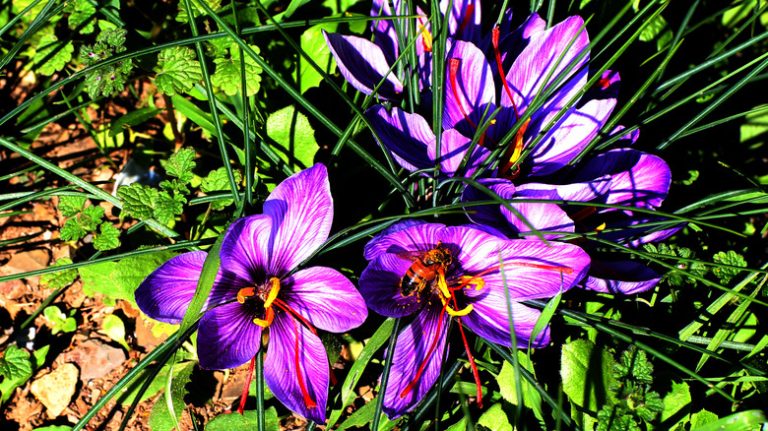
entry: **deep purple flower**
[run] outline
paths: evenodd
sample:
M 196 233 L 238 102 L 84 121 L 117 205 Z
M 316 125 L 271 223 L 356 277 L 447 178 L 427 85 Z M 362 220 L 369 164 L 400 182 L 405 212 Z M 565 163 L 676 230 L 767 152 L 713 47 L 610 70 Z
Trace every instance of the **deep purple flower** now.
M 504 239 L 468 226 L 447 227 L 443 224 L 403 222 L 389 229 L 369 242 L 364 252 L 369 264 L 360 277 L 360 289 L 369 307 L 381 315 L 392 317 L 413 316 L 414 320 L 399 333 L 384 398 L 384 411 L 391 417 L 399 416 L 415 407 L 436 382 L 443 360 L 450 320 L 455 318 L 478 385 L 479 379 L 462 327 L 468 328 L 488 341 L 509 347 L 512 343 L 509 321 L 513 321 L 516 341 L 519 347 L 541 347 L 550 343 L 549 328 L 545 329 L 533 339 L 533 328 L 541 313 L 521 303 L 526 300 L 551 297 L 574 286 L 587 272 L 589 257 L 579 247 L 569 244 Z
M 372 94 L 376 85 L 382 82 L 377 93 L 380 98 L 387 100 L 398 100 L 403 90 L 404 76 L 397 76 L 397 68 L 391 69 L 407 44 L 409 25 L 405 19 L 395 20 L 391 17 L 399 15 L 417 14 L 415 25 L 416 33 L 415 47 L 417 62 L 414 72 L 419 79 L 419 90 L 427 87 L 431 84 L 432 42 L 431 26 L 425 12 L 419 8 L 410 12 L 404 9 L 407 4 L 399 0 L 394 0 L 391 6 L 389 0 L 373 0 L 371 16 L 375 18 L 390 18 L 373 21 L 371 25 L 373 36 L 373 42 L 361 37 L 329 33 L 323 32 L 328 45 L 342 75 L 357 90 L 368 95 Z M 471 40 L 479 35 L 480 17 L 480 8 L 477 0 L 457 0 L 450 2 L 452 6 L 451 11 L 447 12 L 449 0 L 441 0 L 440 7 L 447 19 L 448 33 L 452 38 Z M 404 40 L 398 37 L 396 26 L 400 27 Z
M 208 308 L 199 323 L 197 344 L 200 366 L 207 369 L 224 369 L 236 367 L 247 362 L 260 353 L 262 332 L 269 328 L 269 339 L 264 368 L 266 382 L 273 394 L 289 409 L 319 423 L 324 423 L 329 379 L 328 357 L 315 328 L 332 332 L 344 332 L 360 325 L 368 315 L 365 303 L 351 282 L 334 268 L 312 267 L 292 272 L 328 239 L 333 217 L 332 200 L 326 167 L 318 164 L 288 178 L 276 187 L 264 203 L 263 213 L 240 219 L 231 225 L 225 235 L 221 249 L 221 267 L 208 301 Z M 194 293 L 207 254 L 199 251 L 178 255 L 162 265 L 143 282 L 135 294 L 140 309 L 154 319 L 179 324 Z
M 608 118 L 616 103 L 614 87 L 619 77 L 609 72 L 599 81 L 600 91 L 580 99 L 579 94 L 584 91 L 588 76 L 589 40 L 582 18 L 573 16 L 547 30 L 541 18 L 534 14 L 519 28 L 502 39 L 497 29 L 493 33 L 490 53 L 484 51 L 471 42 L 450 39 L 446 59 L 445 94 L 442 122 L 443 138 L 449 137 L 441 148 L 440 159 L 462 160 L 473 139 L 475 151 L 469 159 L 483 160 L 490 151 L 497 148 L 514 124 L 523 116 L 538 97 L 537 108 L 519 128 L 517 133 L 507 145 L 498 168 L 500 177 L 517 177 L 521 171 L 528 177 L 541 177 L 557 172 L 573 160 L 597 134 Z M 404 168 L 411 170 L 434 166 L 434 157 L 426 157 L 435 151 L 435 140 L 427 121 L 419 115 L 406 113 L 398 108 L 387 109 L 376 105 L 368 111 L 368 117 L 379 140 L 400 160 L 408 161 Z M 474 166 L 470 162 L 464 174 L 472 173 Z M 458 171 L 448 169 L 443 174 L 455 175 Z M 429 130 L 416 136 L 413 131 Z M 557 116 L 561 117 L 550 125 Z

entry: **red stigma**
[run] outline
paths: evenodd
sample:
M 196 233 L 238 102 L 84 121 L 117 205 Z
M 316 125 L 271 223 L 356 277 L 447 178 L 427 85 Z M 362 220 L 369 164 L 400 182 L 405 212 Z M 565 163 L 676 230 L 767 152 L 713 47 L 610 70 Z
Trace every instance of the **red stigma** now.
M 604 77 L 603 77 L 599 79 L 597 83 L 602 90 L 606 90 L 610 87 L 611 83 L 609 79 Z
M 470 3 L 467 7 L 463 18 L 459 28 L 459 31 L 463 31 L 468 25 L 472 15 L 475 7 L 473 3 Z
M 274 304 L 294 317 L 296 319 L 291 319 L 295 341 L 295 347 L 294 362 L 297 373 L 298 382 L 305 406 L 308 409 L 313 409 L 317 407 L 317 404 L 308 391 L 304 377 L 301 371 L 301 367 L 299 351 L 300 346 L 298 326 L 296 320 L 300 321 L 317 336 L 316 331 L 308 321 L 294 310 L 286 303 L 280 299 L 275 299 Z
M 517 107 L 515 103 L 511 89 L 506 79 L 506 74 L 504 73 L 499 45 L 500 30 L 498 26 L 494 26 L 492 30 L 492 41 L 497 69 L 505 91 L 512 104 L 516 121 L 520 116 Z
M 472 128 L 476 129 L 477 125 L 470 119 L 468 114 L 463 105 L 460 96 L 459 98 L 457 75 L 461 63 L 461 59 L 455 58 L 451 58 L 449 61 L 449 78 L 451 86 L 451 90 L 454 97 L 461 113 L 465 120 L 469 123 Z
M 441 333 L 443 319 L 447 308 L 447 303 L 443 307 L 439 315 L 437 328 L 435 331 L 435 335 L 426 354 L 421 363 L 413 379 L 400 394 L 400 398 L 404 398 L 406 396 L 413 390 L 420 379 L 425 369 L 430 357 L 431 357 L 438 343 Z
M 255 366 L 256 357 L 254 356 L 250 361 L 248 370 L 245 382 L 242 390 L 239 405 L 237 411 L 241 416 L 244 412 L 245 406 L 247 399 L 251 382 L 253 377 Z M 261 353 L 258 351 L 257 355 Z

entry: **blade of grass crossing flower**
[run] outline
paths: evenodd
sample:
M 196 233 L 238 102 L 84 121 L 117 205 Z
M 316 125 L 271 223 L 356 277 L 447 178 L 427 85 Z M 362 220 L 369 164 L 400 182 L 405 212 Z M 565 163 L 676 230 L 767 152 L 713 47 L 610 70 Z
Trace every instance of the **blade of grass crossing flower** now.
M 257 414 L 257 431 L 266 431 L 264 407 L 264 380 L 263 355 L 261 351 L 259 351 L 256 356 L 255 371 L 256 396 Z
M 118 208 L 122 209 L 122 202 L 117 198 L 79 177 L 78 177 L 50 162 L 48 160 L 20 147 L 8 140 L 0 137 L 0 146 L 5 147 L 38 165 L 42 168 L 51 172 L 78 186 L 102 200 L 109 202 Z M 175 237 L 179 234 L 153 219 L 147 219 L 147 224 L 154 230 L 167 237 Z
M 662 150 L 670 145 L 691 127 L 696 124 L 702 119 L 708 115 L 737 92 L 741 90 L 746 85 L 756 76 L 768 67 L 768 53 L 760 57 L 766 57 L 761 63 L 735 84 L 714 100 L 704 109 L 688 122 L 676 131 L 656 148 Z
M 30 38 L 52 17 L 61 13 L 65 6 L 64 2 L 53 9 L 51 8 L 58 3 L 54 0 L 49 0 L 34 19 L 19 37 L 16 43 L 7 51 L 5 55 L 0 61 L 0 69 L 4 68 L 15 58 L 17 53 L 21 50 Z M 30 7 L 24 9 L 24 12 L 28 13 L 33 6 L 31 4 Z
M 386 388 L 388 382 L 398 334 L 401 319 L 397 318 L 394 321 L 389 339 L 389 343 L 387 349 L 387 354 L 385 366 L 383 370 L 378 393 L 376 399 L 376 405 L 371 430 L 374 431 L 378 431 L 382 413 L 383 402 Z
M 561 301 L 562 293 L 559 293 L 549 300 L 544 308 L 542 309 L 541 314 L 537 320 L 531 333 L 528 347 L 529 351 L 528 353 L 530 358 L 530 353 L 533 341 L 537 339 L 539 334 L 548 326 L 558 307 Z
M 720 329 L 718 329 L 711 341 L 707 346 L 707 350 L 715 351 L 720 348 L 721 344 L 731 335 L 736 333 L 740 328 L 739 323 L 745 315 L 749 307 L 752 303 L 748 301 L 742 301 L 739 305 L 730 315 Z M 756 287 L 750 296 L 754 298 L 757 294 L 761 292 L 766 281 L 766 276 L 763 276 L 762 280 Z M 696 367 L 696 372 L 700 371 L 709 358 L 709 355 L 702 355 Z
M 127 372 L 125 376 L 121 379 L 88 410 L 73 427 L 71 431 L 81 431 L 90 421 L 114 396 L 118 394 L 137 376 L 148 366 L 157 359 L 168 353 L 179 346 L 181 341 L 187 338 L 192 332 L 191 327 L 187 332 L 183 333 L 179 330 L 173 334 L 160 345 L 153 350 L 146 356 L 134 367 Z
M 725 306 L 730 303 L 741 290 L 752 283 L 759 275 L 756 271 L 748 274 L 738 283 L 731 289 L 723 294 L 711 303 L 704 311 L 681 330 L 679 332 L 679 338 L 684 341 L 694 334 L 700 329 Z M 761 269 L 768 269 L 768 264 L 764 264 Z
M 212 117 L 216 133 L 217 140 L 223 164 L 227 172 L 227 176 L 230 186 L 233 199 L 238 205 L 238 207 L 242 207 L 237 191 L 238 190 L 232 166 L 229 162 L 224 135 L 218 113 L 214 101 L 213 88 L 204 53 L 202 43 L 198 41 L 194 43 L 202 74 L 205 86 L 205 90 L 208 97 L 209 107 Z M 195 15 L 191 4 L 191 0 L 183 0 L 186 11 L 189 18 L 188 21 L 191 32 L 193 36 L 198 36 L 198 32 Z M 231 36 L 242 41 L 236 34 L 232 34 Z M 241 55 L 241 62 L 243 60 Z
M 633 345 L 667 364 L 673 368 L 692 378 L 709 388 L 713 389 L 721 396 L 732 402 L 736 402 L 735 398 L 721 389 L 713 386 L 706 378 L 700 375 L 661 351 L 622 332 L 608 325 L 598 322 L 591 321 L 577 312 L 561 309 L 559 312 L 564 315 L 584 323 L 610 336 L 630 345 Z
M 432 28 L 432 33 L 437 35 L 436 39 L 433 35 L 432 57 L 432 82 L 433 90 L 432 117 L 433 133 L 435 137 L 435 168 L 433 172 L 433 178 L 436 182 L 440 172 L 442 137 L 443 112 L 444 108 L 444 96 L 445 62 L 446 46 L 448 34 L 448 26 L 446 21 L 453 7 L 453 0 L 450 0 L 446 8 L 446 16 L 441 19 L 440 2 L 436 1 L 431 2 L 431 15 L 430 20 Z M 436 189 L 432 196 L 432 203 L 434 207 L 437 204 L 439 197 Z
M 542 398 L 552 409 L 558 423 L 562 422 L 570 429 L 580 430 L 582 428 L 576 423 L 572 422 L 568 412 L 562 408 L 562 400 L 559 402 L 555 401 L 551 396 L 538 382 L 533 374 L 521 366 L 519 371 L 529 384 L 535 388 Z M 507 362 L 511 364 L 515 361 L 516 356 L 509 353 L 509 351 L 493 343 L 487 341 L 481 338 L 480 340 L 503 358 Z M 523 403 L 520 399 L 518 402 Z
M 340 417 L 342 413 L 354 400 L 357 396 L 354 390 L 368 365 L 375 355 L 393 335 L 395 319 L 387 318 L 371 337 L 366 344 L 351 367 L 341 387 L 341 406 L 333 411 L 325 428 L 329 429 L 333 427 Z
M 221 233 L 213 245 L 210 249 L 204 262 L 195 293 L 185 313 L 180 326 L 180 331 L 184 332 L 199 320 L 204 304 L 210 293 L 220 266 L 220 256 L 219 254 L 225 234 Z
M 205 1 L 200 2 L 196 0 L 198 5 L 223 29 L 225 33 L 233 37 L 235 43 L 237 43 L 262 69 L 282 89 L 322 124 L 326 127 L 333 133 L 338 136 L 342 135 L 342 130 L 336 125 L 317 108 L 301 95 L 296 88 L 289 83 L 276 71 L 258 55 L 240 38 L 236 36 L 228 24 L 221 19 L 210 7 Z M 366 162 L 370 164 L 378 173 L 400 191 L 407 194 L 407 192 L 399 182 L 396 177 L 389 172 L 384 166 L 354 141 L 350 140 L 349 145 L 352 150 Z
M 236 199 L 234 201 L 239 203 L 237 211 L 238 215 L 242 214 L 244 207 L 252 205 L 252 198 L 254 178 L 253 151 L 251 145 L 249 126 L 250 128 L 250 109 L 249 98 L 247 94 L 247 88 L 245 70 L 246 72 L 245 56 L 241 47 L 238 46 L 240 66 L 241 93 L 243 134 L 243 150 L 245 154 L 245 193 L 243 201 Z M 236 2 L 233 0 L 230 2 L 233 24 L 234 22 L 235 32 L 239 34 L 240 32 L 238 21 Z M 263 420 L 263 415 L 260 415 L 260 420 Z
M 505 259 L 502 253 L 499 253 L 499 263 L 500 273 L 502 277 L 502 283 L 504 290 L 504 295 L 507 308 L 508 320 L 509 329 L 510 333 L 512 365 L 514 370 L 515 390 L 518 397 L 518 402 L 515 409 L 515 420 L 514 429 L 517 429 L 519 424 L 517 423 L 521 417 L 524 403 L 523 396 L 523 388 L 521 378 L 521 367 L 518 356 L 518 346 L 515 329 L 512 307 L 512 301 L 510 291 L 506 277 L 506 270 L 504 270 Z

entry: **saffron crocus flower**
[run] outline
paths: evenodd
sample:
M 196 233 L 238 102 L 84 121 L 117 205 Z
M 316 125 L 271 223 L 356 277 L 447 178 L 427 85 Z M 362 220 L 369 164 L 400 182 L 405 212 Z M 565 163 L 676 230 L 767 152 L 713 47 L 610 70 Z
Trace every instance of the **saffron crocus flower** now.
M 510 319 L 514 325 L 514 335 L 519 347 L 542 347 L 550 342 L 549 328 L 534 336 L 532 332 L 541 312 L 520 303 L 525 300 L 551 297 L 572 287 L 586 274 L 590 259 L 579 247 L 569 244 L 504 239 L 469 226 L 448 227 L 442 224 L 403 222 L 392 227 L 368 243 L 364 253 L 369 262 L 359 281 L 362 295 L 371 309 L 384 316 L 395 317 L 413 316 L 413 321 L 398 334 L 390 373 L 383 400 L 384 411 L 391 417 L 397 417 L 414 408 L 434 385 L 439 375 L 448 341 L 447 333 L 450 320 L 456 320 L 474 374 L 480 398 L 479 379 L 464 331 L 464 326 L 486 340 L 505 346 L 511 346 Z
M 263 213 L 239 219 L 230 226 L 223 240 L 220 254 L 221 266 L 208 301 L 208 307 L 199 323 L 197 344 L 200 366 L 207 369 L 227 369 L 246 363 L 260 353 L 262 334 L 268 329 L 269 339 L 264 366 L 265 380 L 275 397 L 291 410 L 318 423 L 324 423 L 329 379 L 328 357 L 315 328 L 332 332 L 344 332 L 360 325 L 368 315 L 365 303 L 351 282 L 334 268 L 313 267 L 296 270 L 300 263 L 310 257 L 328 238 L 333 216 L 332 198 L 325 166 L 318 164 L 288 178 L 276 187 L 263 204 Z M 140 285 L 135 295 L 140 309 L 153 318 L 167 323 L 179 323 L 194 293 L 207 254 L 199 251 L 176 256 L 158 268 Z
M 431 26 L 424 11 L 417 7 L 415 11 L 406 10 L 406 3 L 399 0 L 394 0 L 390 6 L 390 0 L 373 0 L 371 16 L 379 19 L 372 22 L 373 42 L 365 38 L 323 32 L 327 43 L 341 73 L 348 82 L 359 91 L 368 95 L 372 94 L 375 87 L 381 82 L 377 93 L 380 98 L 386 100 L 397 100 L 402 96 L 404 76 L 397 76 L 397 68 L 392 66 L 407 46 L 409 23 L 404 19 L 395 19 L 394 16 L 416 14 L 415 23 L 416 34 L 415 46 L 417 63 L 413 72 L 418 78 L 420 91 L 431 84 L 431 63 L 432 41 Z M 476 7 L 477 0 L 457 0 L 453 1 L 441 0 L 440 7 L 446 18 L 449 37 L 471 40 L 479 35 L 480 17 L 480 6 Z M 447 11 L 450 2 L 451 10 Z
M 498 29 L 492 35 L 493 54 L 488 58 L 485 52 L 469 41 L 450 41 L 446 59 L 445 93 L 442 122 L 443 132 L 460 135 L 467 142 L 476 141 L 479 153 L 469 158 L 482 158 L 485 151 L 497 148 L 513 125 L 525 115 L 529 117 L 520 127 L 502 155 L 498 175 L 505 177 L 540 177 L 552 174 L 568 165 L 587 146 L 605 123 L 616 104 L 615 94 L 611 89 L 618 77 L 608 75 L 599 81 L 604 90 L 598 97 L 580 98 L 579 94 L 584 91 L 588 76 L 589 40 L 582 18 L 573 16 L 547 30 L 538 15 L 533 15 L 521 27 L 501 41 Z M 410 161 L 404 167 L 411 170 L 429 165 L 431 161 L 425 155 L 435 151 L 434 135 L 420 133 L 427 121 L 417 114 L 406 113 L 398 108 L 387 109 L 376 105 L 368 111 L 369 120 L 380 142 L 401 160 Z M 440 158 L 465 159 L 450 141 L 446 147 L 456 155 L 441 150 Z M 537 97 L 536 110 L 527 114 Z M 472 147 L 463 144 L 464 152 Z
M 595 234 L 598 238 L 633 248 L 645 243 L 661 241 L 675 233 L 681 226 L 653 230 L 652 222 L 662 220 L 647 213 L 658 208 L 666 196 L 671 183 L 671 174 L 668 166 L 661 158 L 630 148 L 618 148 L 595 156 L 558 179 L 567 184 L 559 185 L 532 183 L 516 186 L 508 179 L 480 179 L 479 183 L 504 200 L 514 211 L 502 205 L 471 206 L 469 216 L 473 221 L 495 227 L 508 236 L 526 235 L 535 230 L 548 239 L 557 239 L 568 233 L 578 232 Z M 582 244 L 592 257 L 592 266 L 585 285 L 589 289 L 609 293 L 634 294 L 650 289 L 659 281 L 661 275 L 641 263 L 623 258 L 613 259 L 597 252 L 588 244 Z M 464 190 L 463 201 L 490 200 L 486 193 L 470 187 Z M 558 201 L 558 203 L 534 202 L 519 202 L 525 199 L 538 199 Z M 597 205 L 562 205 L 560 201 L 578 202 Z M 535 235 L 527 235 L 528 239 L 537 239 Z

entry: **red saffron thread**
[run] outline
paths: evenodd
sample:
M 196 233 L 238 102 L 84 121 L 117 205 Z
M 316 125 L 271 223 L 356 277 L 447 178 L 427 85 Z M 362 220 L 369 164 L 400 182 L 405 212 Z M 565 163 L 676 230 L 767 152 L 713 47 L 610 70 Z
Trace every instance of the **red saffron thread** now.
M 237 412 L 242 415 L 244 411 L 248 395 L 251 382 L 254 374 L 256 357 L 254 356 L 250 361 L 245 383 L 242 390 L 239 404 Z M 256 353 L 260 355 L 260 352 Z
M 499 74 L 505 90 L 512 104 L 515 115 L 515 121 L 520 117 L 513 95 L 506 78 L 506 74 L 504 73 L 499 45 L 500 30 L 498 26 L 494 26 L 492 30 L 492 43 L 494 51 L 497 68 Z
M 473 3 L 470 3 L 467 7 L 463 18 L 459 28 L 459 31 L 463 31 L 467 26 L 468 25 L 472 15 L 475 7 Z
M 441 311 L 438 318 L 438 323 L 433 340 L 413 379 L 400 394 L 400 398 L 404 398 L 409 393 L 413 390 L 424 372 L 429 359 L 433 353 L 438 343 L 441 333 L 442 324 L 444 316 L 448 303 L 446 302 Z
M 299 337 L 298 326 L 295 319 L 291 319 L 293 330 L 295 337 L 295 353 L 294 358 L 300 390 L 301 391 L 304 403 L 307 409 L 313 409 L 317 407 L 315 400 L 313 400 L 307 389 L 303 376 L 301 372 L 299 352 Z

